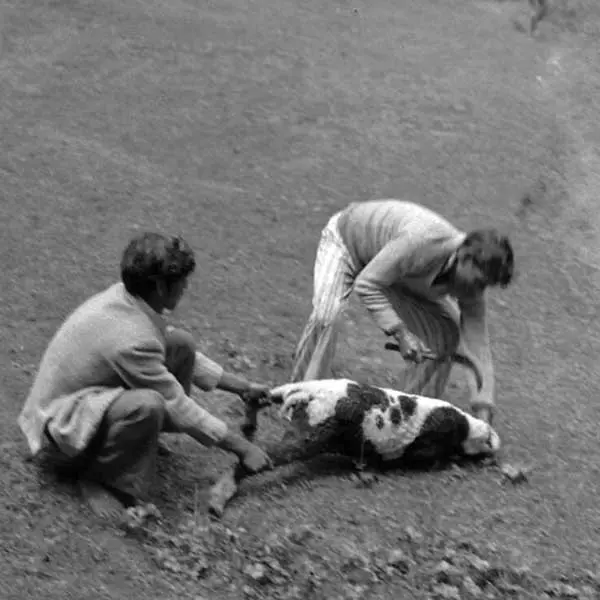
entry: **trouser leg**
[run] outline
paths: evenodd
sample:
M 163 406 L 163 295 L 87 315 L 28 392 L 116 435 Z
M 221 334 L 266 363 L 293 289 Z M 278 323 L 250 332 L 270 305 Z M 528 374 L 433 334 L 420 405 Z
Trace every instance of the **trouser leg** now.
M 191 334 L 183 330 L 174 328 L 166 332 L 166 364 L 167 368 L 178 380 L 188 395 L 191 391 L 194 368 L 196 345 Z
M 128 503 L 146 500 L 155 475 L 159 433 L 162 428 L 165 413 L 164 400 L 160 394 L 152 390 L 130 390 L 123 393 L 109 408 L 97 433 L 86 452 L 87 459 L 81 473 L 81 477 L 97 482 L 116 492 Z
M 338 334 L 338 319 L 352 288 L 354 277 L 347 252 L 327 227 L 322 233 L 314 268 L 314 288 L 311 314 L 303 331 L 296 349 L 291 377 L 291 381 L 314 380 L 328 377 L 335 352 Z
M 460 336 L 459 326 L 457 321 L 458 313 L 449 300 L 443 299 L 435 302 L 422 299 L 406 293 L 400 289 L 394 289 L 391 297 L 393 306 L 410 331 L 420 339 L 436 354 L 447 358 L 442 361 L 426 360 L 419 364 L 408 363 L 400 378 L 398 385 L 399 389 L 411 393 L 440 398 L 443 394 L 449 378 L 452 366 L 452 356 L 458 347 Z

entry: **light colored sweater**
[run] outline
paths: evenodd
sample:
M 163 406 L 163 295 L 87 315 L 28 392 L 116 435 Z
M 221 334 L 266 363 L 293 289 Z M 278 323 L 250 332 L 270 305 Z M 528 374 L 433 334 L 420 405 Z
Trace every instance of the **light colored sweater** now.
M 120 282 L 90 298 L 70 314 L 51 340 L 44 354 L 33 384 L 18 420 L 33 455 L 37 454 L 42 447 L 46 426 L 62 451 L 73 456 L 85 449 L 96 431 L 107 409 L 127 389 L 149 389 L 157 391 L 163 396 L 170 426 L 173 430 L 188 434 L 206 445 L 214 445 L 227 434 L 227 425 L 207 412 L 185 393 L 181 385 L 165 366 L 165 320 L 143 301 L 130 295 Z M 197 352 L 194 377 L 194 382 L 207 392 L 217 387 L 223 372 L 222 366 Z
M 405 326 L 388 299 L 390 287 L 400 286 L 403 291 L 432 301 L 452 294 L 448 286 L 433 284 L 436 278 L 452 255 L 465 238 L 465 234 L 437 213 L 421 205 L 408 201 L 392 199 L 384 199 L 353 203 L 341 212 L 338 222 L 340 235 L 358 270 L 354 285 L 354 290 L 377 324 L 389 336 Z M 469 357 L 479 369 L 483 380 L 483 387 L 475 404 L 488 405 L 493 403 L 494 387 L 494 374 L 486 318 L 486 300 L 485 293 L 471 298 L 457 298 L 460 310 L 461 343 L 460 352 Z
M 396 200 L 378 200 L 350 204 L 342 213 L 338 222 L 340 235 L 360 272 L 355 281 L 355 290 L 378 324 L 387 333 L 393 333 L 403 324 L 391 305 L 385 293 L 388 288 L 400 284 L 417 294 L 433 299 L 444 294 L 446 289 L 432 289 L 433 281 L 451 255 L 465 238 L 464 234 L 435 212 L 412 202 Z

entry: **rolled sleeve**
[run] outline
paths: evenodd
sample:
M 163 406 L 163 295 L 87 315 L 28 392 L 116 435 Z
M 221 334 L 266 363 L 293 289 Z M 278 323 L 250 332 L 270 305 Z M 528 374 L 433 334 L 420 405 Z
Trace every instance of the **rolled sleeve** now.
M 211 446 L 220 442 L 227 434 L 228 428 L 225 422 L 211 414 L 196 403 L 193 398 L 189 397 L 173 374 L 169 372 L 165 364 L 164 347 L 157 341 L 151 340 L 145 343 L 139 343 L 133 346 L 120 349 L 110 361 L 114 369 L 129 389 L 151 389 L 160 393 L 164 399 L 170 430 L 187 434 L 206 446 Z M 213 382 L 219 371 L 212 365 L 205 368 L 207 383 Z
M 211 391 L 215 389 L 219 383 L 222 377 L 224 371 L 223 367 L 216 362 L 199 352 L 195 352 L 195 360 L 193 381 L 195 385 L 204 391 Z

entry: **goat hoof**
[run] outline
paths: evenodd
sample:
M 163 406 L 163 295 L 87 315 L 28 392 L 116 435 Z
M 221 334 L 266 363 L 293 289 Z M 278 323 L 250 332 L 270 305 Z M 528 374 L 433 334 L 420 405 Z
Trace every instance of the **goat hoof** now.
M 370 487 L 374 485 L 379 479 L 376 473 L 368 471 L 359 470 L 353 475 L 352 479 L 357 486 L 364 487 Z

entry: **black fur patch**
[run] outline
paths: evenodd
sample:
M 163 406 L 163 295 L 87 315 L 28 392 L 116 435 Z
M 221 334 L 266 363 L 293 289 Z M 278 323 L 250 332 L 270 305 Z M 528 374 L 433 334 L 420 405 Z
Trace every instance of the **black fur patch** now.
M 308 431 L 302 433 L 302 443 L 307 448 L 320 448 L 322 453 L 330 443 L 339 435 L 339 426 L 334 417 L 330 417 Z
M 383 418 L 382 415 L 377 415 L 375 421 L 376 428 L 380 430 L 383 429 L 385 423 Z
M 309 422 L 308 411 L 307 412 L 308 403 L 299 403 L 293 408 L 292 417 L 292 421 L 298 429 L 303 430 L 309 427 L 308 422 Z
M 393 406 L 390 410 L 390 419 L 393 425 L 396 426 L 400 425 L 403 419 L 401 410 L 397 406 Z
M 462 454 L 462 444 L 467 438 L 469 434 L 469 424 L 465 415 L 452 407 L 439 407 L 432 411 L 425 420 L 418 436 L 407 448 L 402 458 L 407 462 L 425 462 L 448 459 L 457 454 Z
M 412 396 L 406 395 L 400 395 L 398 396 L 402 410 L 402 411 L 406 418 L 410 418 L 415 414 L 417 407 L 417 403 L 416 399 Z
M 289 424 L 281 440 L 275 442 L 267 443 L 266 449 L 275 465 L 287 464 L 292 462 L 309 460 L 318 455 L 325 454 L 331 452 L 343 454 L 343 450 L 335 443 L 339 435 L 339 425 L 334 418 L 329 418 L 313 428 L 306 427 L 299 429 L 296 423 Z
M 336 404 L 336 409 L 335 416 L 343 423 L 358 425 L 364 420 L 365 413 L 370 409 L 374 407 L 380 407 L 383 411 L 389 407 L 390 403 L 388 396 L 384 391 L 376 387 L 363 384 L 351 383 L 347 387 L 347 397 L 340 399 Z
M 330 447 L 333 452 L 347 456 L 356 459 L 361 459 L 371 466 L 375 466 L 381 468 L 383 464 L 380 457 L 371 441 L 365 440 L 359 427 L 351 426 L 342 430 Z

